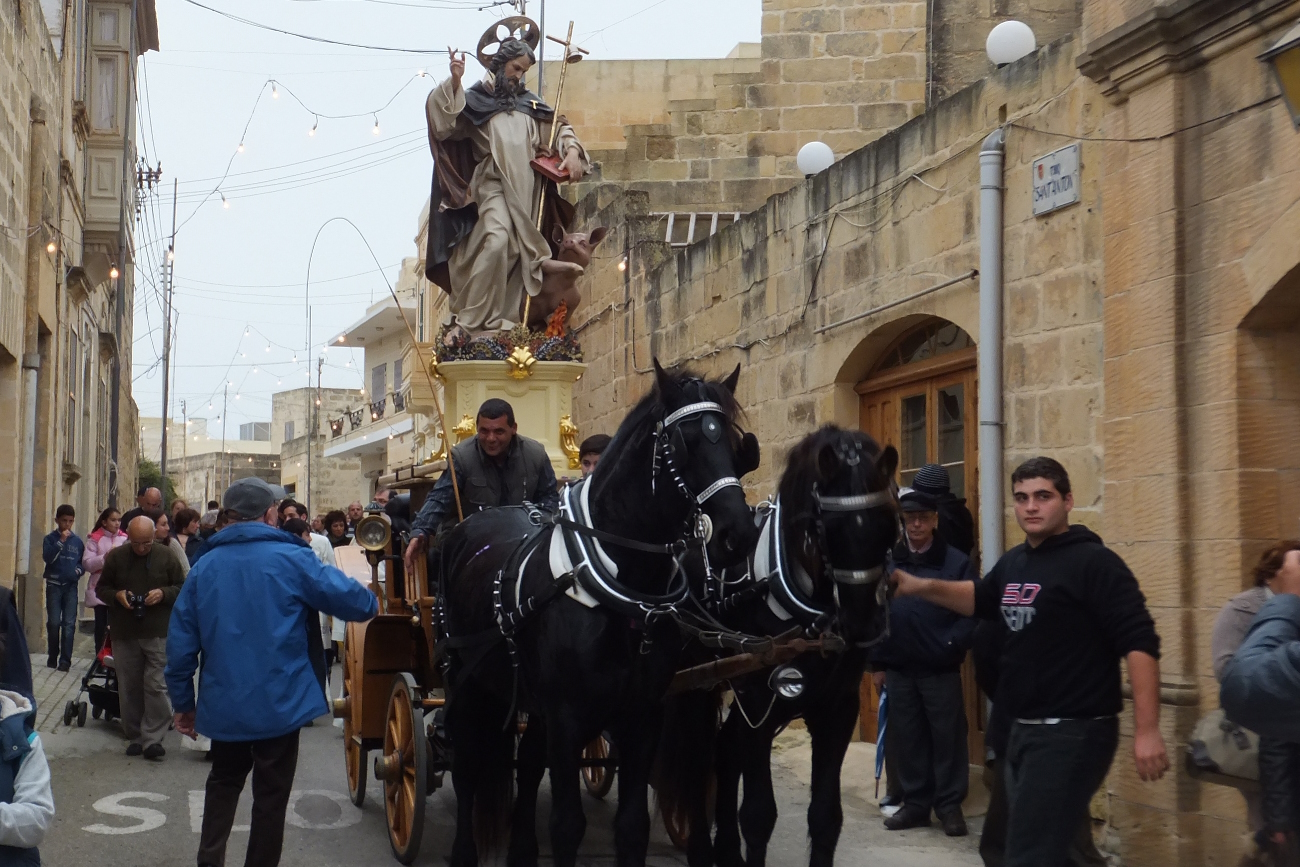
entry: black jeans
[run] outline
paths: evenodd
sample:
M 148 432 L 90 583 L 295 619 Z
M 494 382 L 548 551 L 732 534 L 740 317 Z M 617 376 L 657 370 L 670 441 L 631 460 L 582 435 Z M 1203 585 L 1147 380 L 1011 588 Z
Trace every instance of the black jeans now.
M 198 860 L 200 866 L 224 867 L 227 842 L 234 820 L 239 798 L 250 770 L 253 774 L 253 795 L 252 818 L 245 867 L 275 867 L 279 864 L 283 843 L 285 817 L 295 775 L 299 744 L 299 730 L 280 737 L 257 741 L 227 742 L 213 741 L 210 753 L 212 767 L 207 781 Z
M 942 815 L 959 808 L 966 797 L 969 779 L 967 729 L 960 676 L 958 672 L 916 676 L 890 669 L 886 676 L 889 703 L 886 752 L 893 755 L 905 806 Z
M 1005 860 L 1008 808 L 1005 785 L 1004 760 L 999 757 L 989 769 L 992 778 L 988 807 L 980 836 L 979 851 L 984 867 L 1003 867 Z M 1092 819 L 1086 808 L 1077 825 L 1077 829 L 1069 847 L 1068 861 L 1071 867 L 1106 867 L 1107 863 L 1096 847 L 1092 835 Z
M 102 648 L 107 635 L 108 613 L 108 605 L 97 605 L 93 607 L 94 619 L 94 642 L 96 655 Z
M 1070 863 L 1069 850 L 1078 830 L 1080 818 L 1087 809 L 1092 796 L 1104 780 L 1116 751 L 1118 740 L 1118 719 L 1113 717 L 1090 720 L 1062 720 L 1054 724 L 1012 723 L 1004 768 L 1006 792 L 1009 811 L 1004 864 L 1008 867 L 1063 867 Z

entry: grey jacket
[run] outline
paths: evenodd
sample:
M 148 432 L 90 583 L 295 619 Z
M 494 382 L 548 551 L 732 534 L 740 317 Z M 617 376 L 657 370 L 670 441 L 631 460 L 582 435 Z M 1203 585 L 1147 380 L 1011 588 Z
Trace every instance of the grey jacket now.
M 1253 622 L 1245 640 L 1224 669 L 1220 698 L 1221 704 L 1229 719 L 1263 736 L 1293 742 L 1300 742 L 1300 595 L 1278 594 L 1263 606 Z

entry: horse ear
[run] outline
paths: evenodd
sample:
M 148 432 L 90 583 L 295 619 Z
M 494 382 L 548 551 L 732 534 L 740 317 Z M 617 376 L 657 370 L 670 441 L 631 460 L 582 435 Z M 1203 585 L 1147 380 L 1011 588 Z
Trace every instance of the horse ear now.
M 591 231 L 589 237 L 589 245 L 594 248 L 597 245 L 607 236 L 608 230 L 605 226 L 599 226 Z
M 552 239 L 556 245 L 562 245 L 565 235 L 564 229 L 558 223 L 553 226 Z
M 743 476 L 758 469 L 761 460 L 760 445 L 755 435 L 751 432 L 745 432 L 742 437 L 740 447 L 737 451 L 736 471 L 739 476 Z
M 876 466 L 882 477 L 888 481 L 893 481 L 899 462 L 899 455 L 896 449 L 893 445 L 887 445 L 876 461 Z
M 676 392 L 676 384 L 672 378 L 667 374 L 658 361 L 657 357 L 652 358 L 658 390 L 662 399 Z
M 734 370 L 724 381 L 724 385 L 730 393 L 734 395 L 737 386 L 741 368 L 740 364 L 738 363 Z

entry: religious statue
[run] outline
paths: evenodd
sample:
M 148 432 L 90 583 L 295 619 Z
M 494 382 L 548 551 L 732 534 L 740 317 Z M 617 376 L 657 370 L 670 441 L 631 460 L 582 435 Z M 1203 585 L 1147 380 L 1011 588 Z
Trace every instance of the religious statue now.
M 524 77 L 536 61 L 533 45 L 521 38 L 507 38 L 488 59 L 486 78 L 468 87 L 463 86 L 466 53 L 450 50 L 450 76 L 434 88 L 425 102 L 429 137 L 435 165 L 430 207 L 426 275 L 449 295 L 451 320 L 443 341 L 448 345 L 512 329 L 522 321 L 524 300 L 538 297 L 546 277 L 573 279 L 584 271 L 581 265 L 560 259 L 549 238 L 564 236 L 572 222 L 573 207 L 558 194 L 553 180 L 533 168 L 539 157 L 552 157 L 553 175 L 575 183 L 591 170 L 589 159 L 571 125 L 525 86 Z M 549 140 L 554 127 L 554 150 Z

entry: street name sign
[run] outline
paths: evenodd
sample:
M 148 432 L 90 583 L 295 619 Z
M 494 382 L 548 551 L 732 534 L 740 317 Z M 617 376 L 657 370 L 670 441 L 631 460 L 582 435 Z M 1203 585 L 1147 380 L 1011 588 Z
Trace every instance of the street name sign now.
M 1032 196 L 1033 214 L 1039 217 L 1080 201 L 1080 183 L 1079 143 L 1075 143 L 1059 149 L 1035 160 L 1032 166 Z

